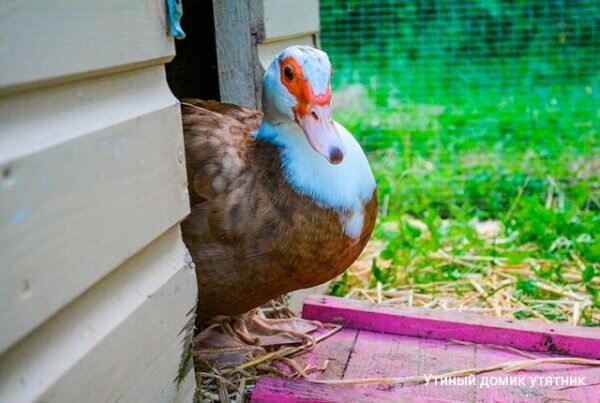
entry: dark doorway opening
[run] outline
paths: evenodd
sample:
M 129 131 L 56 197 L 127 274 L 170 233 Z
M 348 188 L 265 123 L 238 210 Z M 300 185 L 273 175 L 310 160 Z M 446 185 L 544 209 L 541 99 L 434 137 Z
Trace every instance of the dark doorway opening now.
M 179 99 L 188 97 L 219 100 L 219 89 L 215 35 L 212 1 L 208 0 L 201 1 L 197 0 L 182 0 L 184 14 L 181 21 L 182 27 L 186 34 L 186 38 L 182 40 L 176 40 L 176 55 L 172 62 L 166 64 L 167 81 L 174 95 Z

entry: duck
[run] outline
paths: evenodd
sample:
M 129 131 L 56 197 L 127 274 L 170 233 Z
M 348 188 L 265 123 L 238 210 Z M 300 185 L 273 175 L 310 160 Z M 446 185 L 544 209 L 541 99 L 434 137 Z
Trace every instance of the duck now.
M 238 105 L 195 99 L 182 100 L 181 105 L 191 213 L 182 223 L 182 235 L 196 268 L 198 287 L 196 319 L 199 325 L 218 317 L 237 318 L 236 330 L 244 340 L 255 343 L 259 338 L 247 333 L 249 328 L 292 333 L 289 326 L 282 330 L 279 322 L 256 316 L 256 308 L 283 294 L 327 282 L 344 272 L 357 258 L 370 238 L 377 215 L 377 196 L 375 179 L 366 156 L 357 140 L 341 125 L 332 119 L 331 94 L 332 65 L 326 53 L 310 46 L 293 46 L 285 49 L 274 58 L 264 74 L 262 97 L 262 112 Z

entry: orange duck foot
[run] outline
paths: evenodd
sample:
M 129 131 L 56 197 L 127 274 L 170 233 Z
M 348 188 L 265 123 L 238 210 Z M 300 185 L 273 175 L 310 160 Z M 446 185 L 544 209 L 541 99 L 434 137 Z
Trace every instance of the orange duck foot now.
M 219 323 L 223 326 L 230 326 L 232 331 L 245 343 L 252 345 L 267 346 L 299 342 L 303 342 L 311 346 L 315 344 L 315 340 L 309 333 L 320 327 L 324 327 L 321 322 L 308 320 L 297 318 L 273 319 L 266 318 L 259 316 L 255 309 L 249 312 L 238 316 L 231 317 L 227 316 L 218 316 L 214 318 L 215 322 Z

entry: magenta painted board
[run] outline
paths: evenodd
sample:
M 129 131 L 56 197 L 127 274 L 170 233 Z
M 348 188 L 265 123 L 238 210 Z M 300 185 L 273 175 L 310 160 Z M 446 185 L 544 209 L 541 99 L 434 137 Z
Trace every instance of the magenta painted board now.
M 600 401 L 600 367 L 569 365 L 545 364 L 512 373 L 498 371 L 477 375 L 475 383 L 370 385 L 361 387 L 317 384 L 309 380 L 362 379 L 376 377 L 401 377 L 438 374 L 469 368 L 481 368 L 504 362 L 520 361 L 526 359 L 518 352 L 479 344 L 463 345 L 450 340 L 466 337 L 449 336 L 456 328 L 476 326 L 480 332 L 499 332 L 510 331 L 550 333 L 552 337 L 561 335 L 576 343 L 577 330 L 583 330 L 582 335 L 593 340 L 598 332 L 591 329 L 572 328 L 527 322 L 500 322 L 496 319 L 469 315 L 448 315 L 444 312 L 421 310 L 400 311 L 343 299 L 324 297 L 312 297 L 305 303 L 305 312 L 308 317 L 325 321 L 343 323 L 354 328 L 346 328 L 320 343 L 307 353 L 295 358 L 301 367 L 321 367 L 328 361 L 327 371 L 312 372 L 307 379 L 260 378 L 252 394 L 252 401 L 257 402 L 470 402 L 541 402 L 560 401 L 593 402 Z M 555 352 L 541 352 L 533 354 L 539 358 L 555 356 Z M 581 379 L 582 385 L 565 385 L 561 382 Z M 431 336 L 423 331 L 433 332 L 438 330 L 451 341 L 435 335 Z M 409 322 L 405 328 L 399 327 L 396 321 Z M 424 331 L 414 328 L 422 323 Z M 287 372 L 290 376 L 295 370 L 289 367 Z M 534 379 L 541 381 L 533 384 Z M 552 385 L 547 384 L 549 378 Z
M 353 388 L 337 386 L 315 384 L 304 380 L 276 378 L 267 376 L 259 379 L 251 397 L 252 403 L 279 403 L 283 402 L 290 403 L 315 403 L 319 402 L 344 403 L 372 403 L 393 402 L 402 403 L 415 402 L 416 400 L 410 396 L 403 397 L 395 394 L 373 388 Z M 423 397 L 419 397 L 417 401 L 425 403 L 441 403 L 452 402 L 452 400 L 442 399 L 435 399 Z
M 564 355 L 600 359 L 600 329 L 546 323 L 528 320 L 524 321 L 483 316 L 475 314 L 440 311 L 420 308 L 399 308 L 382 305 L 377 305 L 366 302 L 326 296 L 310 296 L 305 302 L 303 309 L 303 318 L 341 324 L 347 328 L 402 335 L 447 340 L 458 340 L 482 344 L 490 344 L 513 347 L 524 350 L 555 353 Z

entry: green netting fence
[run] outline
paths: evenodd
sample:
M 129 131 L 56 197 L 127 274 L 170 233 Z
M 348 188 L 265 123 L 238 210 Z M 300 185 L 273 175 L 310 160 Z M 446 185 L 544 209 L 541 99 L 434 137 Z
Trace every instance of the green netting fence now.
M 598 132 L 600 117 L 600 1 L 579 0 L 525 1 L 511 0 L 437 0 L 425 1 L 375 0 L 320 0 L 321 46 L 329 55 L 334 66 L 334 98 L 336 118 L 351 129 L 371 155 L 386 209 L 423 215 L 432 208 L 443 215 L 453 215 L 453 209 L 466 207 L 479 216 L 507 215 L 517 199 L 525 197 L 537 198 L 543 204 L 561 209 L 574 208 L 594 211 L 599 209 L 598 177 L 600 170 Z

